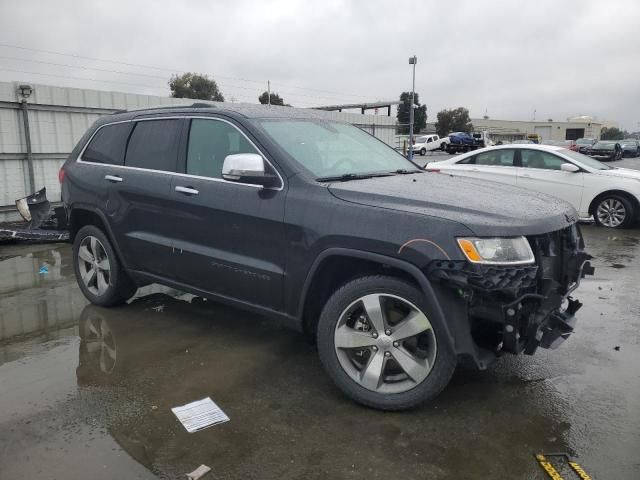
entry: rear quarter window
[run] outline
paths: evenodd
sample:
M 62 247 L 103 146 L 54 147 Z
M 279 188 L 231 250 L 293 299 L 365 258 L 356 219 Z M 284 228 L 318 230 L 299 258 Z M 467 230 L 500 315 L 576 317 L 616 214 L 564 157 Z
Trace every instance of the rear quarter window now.
M 130 122 L 106 125 L 98 129 L 90 141 L 82 156 L 82 161 L 96 163 L 115 165 L 123 165 L 125 153 L 126 144 L 132 125 Z

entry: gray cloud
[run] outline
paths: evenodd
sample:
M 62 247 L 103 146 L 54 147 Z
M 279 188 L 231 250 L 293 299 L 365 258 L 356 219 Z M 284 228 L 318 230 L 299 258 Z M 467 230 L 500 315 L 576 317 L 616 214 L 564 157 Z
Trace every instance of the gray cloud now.
M 418 55 L 417 88 L 422 102 L 427 103 L 431 120 L 439 109 L 466 105 L 474 116 L 482 116 L 486 108 L 491 118 L 530 119 L 535 108 L 538 118 L 561 120 L 580 113 L 617 121 L 628 130 L 640 130 L 640 95 L 636 86 L 640 70 L 640 4 L 632 0 L 603 3 L 595 1 L 481 2 L 474 1 L 444 2 L 326 1 L 320 2 L 194 1 L 186 2 L 144 1 L 25 1 L 19 4 L 4 2 L 0 5 L 0 43 L 169 68 L 164 71 L 0 47 L 0 80 L 28 80 L 33 82 L 155 94 L 168 94 L 166 83 L 172 69 L 205 72 L 215 76 L 227 98 L 255 102 L 269 79 L 274 89 L 296 107 L 397 98 L 401 91 L 410 89 L 411 76 L 407 58 L 412 54 Z M 138 72 L 149 76 L 126 75 L 6 59 L 12 57 L 97 68 Z M 52 76 L 19 73 L 15 70 L 46 73 Z

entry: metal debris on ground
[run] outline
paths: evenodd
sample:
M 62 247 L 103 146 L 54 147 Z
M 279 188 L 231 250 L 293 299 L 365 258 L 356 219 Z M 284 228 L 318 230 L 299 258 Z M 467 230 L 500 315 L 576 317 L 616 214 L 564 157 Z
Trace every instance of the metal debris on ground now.
M 160 313 L 164 311 L 165 305 L 158 305 L 153 307 L 152 306 L 152 311 L 153 310 Z
M 198 480 L 211 471 L 211 468 L 203 464 L 198 467 L 198 468 L 191 472 L 186 474 L 188 480 Z
M 592 477 L 588 475 L 584 469 L 569 455 L 565 453 L 546 453 L 542 454 L 536 454 L 535 457 L 541 467 L 548 475 L 552 480 L 565 480 L 547 457 L 556 457 L 564 459 L 575 474 L 582 480 L 592 480 Z
M 217 424 L 226 422 L 230 420 L 228 416 L 208 397 L 182 406 L 172 408 L 171 410 L 189 433 L 195 432 Z

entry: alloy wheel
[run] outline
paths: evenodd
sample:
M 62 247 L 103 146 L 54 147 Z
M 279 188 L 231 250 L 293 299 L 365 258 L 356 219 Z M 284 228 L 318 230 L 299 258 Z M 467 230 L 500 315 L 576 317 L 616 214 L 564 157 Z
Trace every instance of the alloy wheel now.
M 602 225 L 613 228 L 618 227 L 625 221 L 627 212 L 625 207 L 622 202 L 614 198 L 607 198 L 598 205 L 596 213 L 598 220 Z
M 106 251 L 99 239 L 93 236 L 87 236 L 81 242 L 78 251 L 78 265 L 81 278 L 85 286 L 93 295 L 102 296 L 107 290 L 111 284 L 111 268 L 109 259 Z
M 437 347 L 436 337 L 431 324 L 426 315 L 415 305 L 403 298 L 389 294 L 371 294 L 362 297 L 350 304 L 341 314 L 334 331 L 334 348 L 340 364 L 343 369 L 353 380 L 366 389 L 380 393 L 402 393 L 415 387 L 427 378 L 435 362 Z

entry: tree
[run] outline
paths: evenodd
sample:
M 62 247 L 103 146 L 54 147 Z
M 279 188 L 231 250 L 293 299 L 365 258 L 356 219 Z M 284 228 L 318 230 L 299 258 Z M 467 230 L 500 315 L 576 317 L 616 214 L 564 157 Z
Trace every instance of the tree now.
M 440 137 L 445 136 L 452 132 L 456 132 L 460 131 L 469 133 L 474 129 L 470 119 L 468 109 L 459 106 L 459 108 L 439 111 L 437 115 L 437 121 L 435 125 L 436 131 Z
M 606 126 L 601 129 L 601 140 L 620 140 L 624 139 L 624 132 L 616 127 L 607 128 Z
M 403 134 L 409 134 L 410 113 L 411 97 L 411 92 L 403 92 L 400 96 L 400 100 L 402 103 L 398 105 L 397 114 L 397 120 L 400 125 L 398 128 L 398 133 Z M 426 105 L 420 105 L 419 100 L 419 94 L 415 92 L 414 99 L 414 104 L 416 107 L 414 110 L 414 124 L 413 133 L 419 133 L 422 129 L 426 127 L 427 116 Z
M 270 105 L 292 106 L 288 104 L 285 104 L 283 98 L 276 93 L 270 93 Z M 257 98 L 261 104 L 269 104 L 269 92 L 265 91 Z
M 217 84 L 214 79 L 210 78 L 206 75 L 188 72 L 182 75 L 173 75 L 168 83 L 172 92 L 171 96 L 175 98 L 186 98 L 207 100 L 224 102 L 224 97 Z

